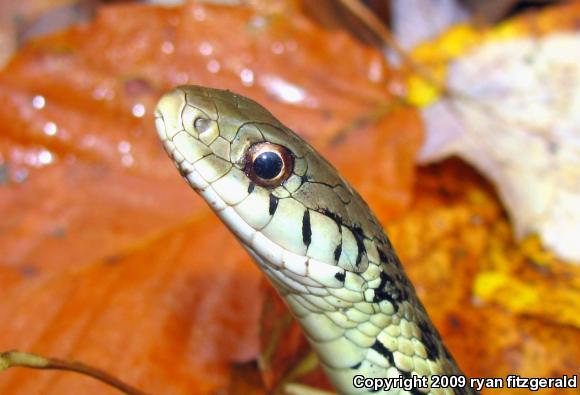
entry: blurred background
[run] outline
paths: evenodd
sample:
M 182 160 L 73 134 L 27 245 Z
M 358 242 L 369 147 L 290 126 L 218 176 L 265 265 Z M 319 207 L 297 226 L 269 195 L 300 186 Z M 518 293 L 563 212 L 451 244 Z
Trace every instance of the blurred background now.
M 305 339 L 277 296 L 231 235 L 179 177 L 159 144 L 153 125 L 153 108 L 161 94 L 177 84 L 196 84 L 232 90 L 255 99 L 322 152 L 358 190 L 381 220 L 418 292 L 452 353 L 467 374 L 476 377 L 559 377 L 580 371 L 580 1 L 375 0 L 363 1 L 240 0 L 172 1 L 23 0 L 0 3 L 0 351 L 16 349 L 84 362 L 103 369 L 129 383 L 153 394 L 226 394 L 305 393 L 283 385 L 288 379 L 313 388 L 330 389 L 318 367 L 296 375 L 310 355 Z M 114 390 L 88 378 L 68 373 L 14 369 L 0 373 L 0 394 L 115 394 Z M 487 389 L 486 393 L 527 394 L 528 389 Z M 541 394 L 574 394 L 578 389 L 550 389 Z

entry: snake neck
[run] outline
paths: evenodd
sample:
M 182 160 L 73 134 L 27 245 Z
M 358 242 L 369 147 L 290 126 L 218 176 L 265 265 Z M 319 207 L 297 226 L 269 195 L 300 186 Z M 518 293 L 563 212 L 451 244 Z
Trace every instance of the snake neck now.
M 272 265 L 250 248 L 246 248 L 274 285 L 298 320 L 329 378 L 340 394 L 369 394 L 377 392 L 369 388 L 355 388 L 356 377 L 373 378 L 394 378 L 399 377 L 410 379 L 414 376 L 425 377 L 430 384 L 435 376 L 461 376 L 465 377 L 446 347 L 406 275 L 388 240 L 379 244 L 376 263 L 370 256 L 368 269 L 361 273 L 336 274 L 335 278 L 343 287 L 329 287 L 310 277 L 293 273 L 289 270 Z M 417 386 L 409 389 L 393 388 L 383 393 L 392 394 L 478 394 L 468 387 L 454 388 L 425 388 Z

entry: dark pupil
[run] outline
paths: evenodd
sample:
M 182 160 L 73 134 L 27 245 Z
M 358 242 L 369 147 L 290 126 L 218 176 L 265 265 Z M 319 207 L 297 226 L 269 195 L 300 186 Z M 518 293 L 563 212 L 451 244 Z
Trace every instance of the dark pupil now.
M 281 157 L 277 154 L 273 152 L 263 152 L 256 157 L 253 164 L 253 169 L 255 174 L 259 177 L 263 179 L 268 180 L 272 179 L 279 175 L 283 167 L 283 163 Z

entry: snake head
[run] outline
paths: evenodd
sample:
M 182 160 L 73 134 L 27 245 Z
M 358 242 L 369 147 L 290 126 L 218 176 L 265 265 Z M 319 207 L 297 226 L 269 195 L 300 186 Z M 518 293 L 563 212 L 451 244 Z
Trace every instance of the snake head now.
M 227 91 L 196 86 L 180 86 L 163 96 L 156 109 L 156 126 L 164 146 L 185 179 L 208 203 L 256 259 L 266 266 L 277 269 L 285 268 L 301 276 L 314 267 L 329 275 L 320 276 L 320 282 L 326 281 L 334 286 L 341 286 L 345 271 L 362 273 L 369 266 L 368 255 L 378 262 L 378 253 L 374 239 L 382 237 L 382 230 L 364 202 L 338 174 L 335 169 L 307 143 L 280 122 L 262 106 L 252 100 Z
M 299 184 L 299 178 L 305 175 L 306 165 L 300 140 L 283 126 L 264 108 L 251 100 L 226 91 L 196 86 L 180 86 L 162 97 L 156 109 L 156 124 L 158 132 L 167 152 L 172 156 L 179 169 L 186 174 L 196 171 L 205 182 L 198 180 L 192 183 L 195 188 L 205 188 L 205 183 L 212 183 L 223 177 L 234 167 L 246 174 L 245 179 L 236 179 L 251 189 L 250 183 L 271 189 L 277 189 L 280 194 L 283 188 L 289 189 Z M 238 174 L 235 170 L 231 175 Z

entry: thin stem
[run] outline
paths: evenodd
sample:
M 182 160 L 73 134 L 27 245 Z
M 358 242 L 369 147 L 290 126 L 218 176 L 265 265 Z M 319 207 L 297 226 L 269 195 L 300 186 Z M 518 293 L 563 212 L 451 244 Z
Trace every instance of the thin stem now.
M 443 94 L 449 94 L 448 88 L 435 78 L 433 74 L 427 69 L 413 60 L 400 45 L 388 28 L 384 25 L 380 19 L 359 0 L 339 0 L 344 6 L 364 23 L 373 32 L 383 41 L 386 46 L 392 49 L 411 70 L 435 87 Z
M 12 367 L 23 367 L 37 369 L 47 369 L 68 371 L 75 372 L 94 378 L 111 386 L 128 395 L 146 395 L 148 394 L 123 382 L 106 372 L 101 370 L 76 361 L 69 361 L 53 358 L 45 357 L 30 353 L 16 351 L 0 352 L 0 372 Z

